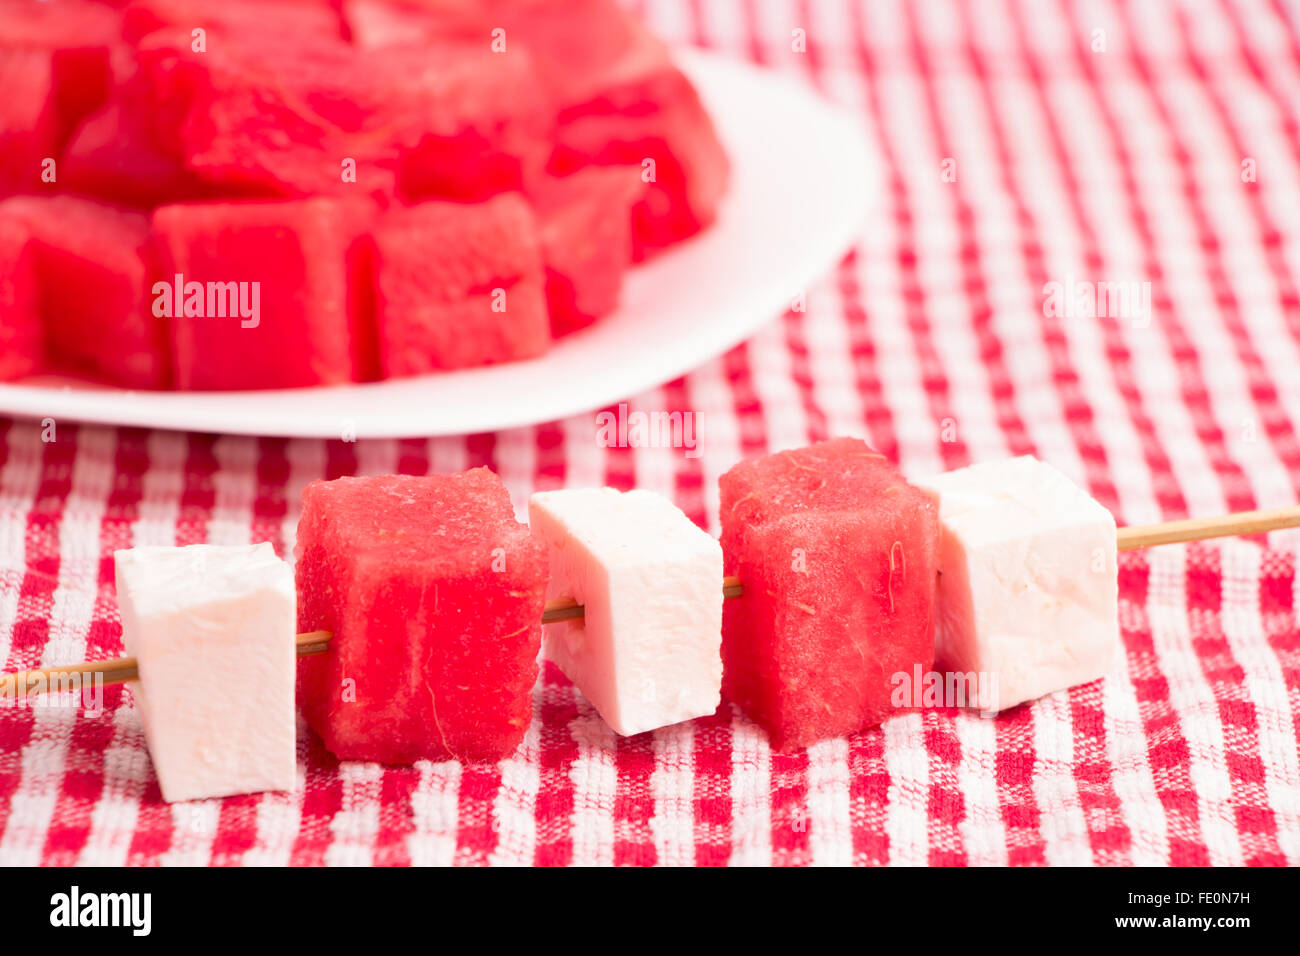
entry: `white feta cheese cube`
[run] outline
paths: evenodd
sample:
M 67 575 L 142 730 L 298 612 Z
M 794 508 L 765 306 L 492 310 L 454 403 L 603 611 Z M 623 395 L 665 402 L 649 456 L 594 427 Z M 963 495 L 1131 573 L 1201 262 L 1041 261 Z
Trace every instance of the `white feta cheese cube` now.
M 548 544 L 550 567 L 549 598 L 570 597 L 585 606 L 585 619 L 554 623 L 546 626 L 546 652 L 580 689 L 613 730 L 622 735 L 632 735 L 715 712 L 720 700 L 721 673 L 722 553 L 719 543 L 665 498 L 649 491 L 602 488 L 540 492 L 530 498 L 531 529 Z
M 295 788 L 296 771 L 295 723 L 296 599 L 292 569 L 265 543 L 247 546 L 142 547 L 115 552 L 117 590 L 126 652 L 138 659 L 139 680 L 131 684 L 163 797 L 168 802 Z
M 937 496 L 941 528 L 940 575 L 936 598 L 936 668 L 943 672 L 980 675 L 980 710 L 1001 710 L 1049 693 L 1101 678 L 1114 665 L 1119 648 L 1116 525 L 1110 512 L 1057 470 L 1029 455 L 1012 459 L 978 464 L 916 483 Z

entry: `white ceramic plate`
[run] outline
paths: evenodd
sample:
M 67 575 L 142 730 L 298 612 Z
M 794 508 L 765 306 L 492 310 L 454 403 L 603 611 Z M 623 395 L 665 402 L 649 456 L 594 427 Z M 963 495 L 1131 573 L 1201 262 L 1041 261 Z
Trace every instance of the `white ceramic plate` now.
M 400 437 L 473 433 L 532 424 L 598 408 L 669 381 L 735 345 L 787 308 L 794 297 L 833 265 L 856 237 L 878 187 L 879 166 L 858 123 L 796 81 L 735 61 L 691 51 L 679 57 L 711 113 L 733 164 L 733 181 L 717 221 L 709 230 L 628 274 L 620 310 L 589 329 L 560 341 L 542 357 L 529 361 L 371 384 L 255 392 L 134 392 L 47 380 L 0 386 L 0 413 L 26 417 L 252 435 L 338 437 L 348 429 L 358 437 Z

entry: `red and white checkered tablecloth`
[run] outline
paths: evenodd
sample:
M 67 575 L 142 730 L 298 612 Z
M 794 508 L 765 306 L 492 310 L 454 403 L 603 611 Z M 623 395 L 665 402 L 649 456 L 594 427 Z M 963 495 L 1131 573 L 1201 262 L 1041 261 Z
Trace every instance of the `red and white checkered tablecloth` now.
M 432 440 L 337 442 L 255 439 L 56 425 L 55 442 L 35 423 L 0 421 L 0 654 L 5 671 L 120 653 L 110 552 L 134 544 L 269 541 L 291 554 L 300 489 L 319 476 L 493 466 L 521 505 L 533 489 L 598 483 L 659 489 L 716 532 L 717 476 L 739 458 L 838 434 L 861 434 L 913 475 L 1029 451 L 1075 476 L 1125 524 L 1294 503 L 1300 492 L 1300 12 L 1285 1 L 809 0 L 654 0 L 644 12 L 660 32 L 797 74 L 862 116 L 885 157 L 889 190 L 853 252 L 807 294 L 807 310 L 778 317 L 751 341 L 678 381 L 630 399 L 635 410 L 697 410 L 705 437 L 702 454 L 598 446 L 594 414 L 496 434 Z M 617 739 L 552 664 L 535 689 L 535 719 L 518 755 L 495 766 L 338 764 L 302 726 L 299 791 L 172 806 L 161 803 L 129 692 L 109 687 L 98 716 L 68 706 L 0 708 L 0 863 L 96 864 L 637 863 L 682 864 L 925 863 L 1300 864 L 1300 631 L 1297 627 L 1296 537 L 1277 533 L 1268 543 L 1240 541 L 1128 554 L 1120 562 L 1124 663 L 1106 679 L 991 718 L 932 709 L 793 754 L 777 754 L 738 709 L 634 739 Z M 1150 289 L 1151 312 L 1099 317 L 1043 313 L 1048 290 L 1106 281 Z

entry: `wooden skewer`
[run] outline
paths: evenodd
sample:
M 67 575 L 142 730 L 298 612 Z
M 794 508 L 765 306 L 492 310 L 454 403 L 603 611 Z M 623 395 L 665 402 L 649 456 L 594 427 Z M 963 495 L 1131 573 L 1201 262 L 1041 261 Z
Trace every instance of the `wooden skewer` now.
M 1287 508 L 1243 512 L 1211 518 L 1178 520 L 1155 525 L 1120 528 L 1117 535 L 1117 549 L 1123 551 L 1173 543 L 1252 534 L 1300 526 L 1300 505 Z M 0 677 L 0 698 L 24 696 L 63 686 L 70 675 L 97 678 L 102 685 L 119 684 L 139 677 L 135 658 L 124 657 L 118 659 L 23 671 Z M 583 618 L 584 607 L 569 598 L 548 601 L 540 621 L 544 624 Z M 327 652 L 332 634 L 327 631 L 315 631 L 297 635 L 297 655 L 301 657 Z M 741 597 L 743 589 L 739 578 L 728 577 L 723 580 L 723 596 L 728 599 Z
M 119 684 L 139 678 L 136 658 L 124 657 L 106 661 L 88 662 L 65 666 L 26 670 L 7 675 L 0 676 L 0 698 L 24 696 L 49 690 L 69 689 L 69 678 L 76 676 L 90 678 L 102 677 L 96 683 L 103 686 Z M 296 635 L 296 653 L 300 657 L 324 653 L 332 636 L 329 631 L 319 630 Z
M 546 603 L 541 619 L 541 623 L 546 624 L 567 620 L 574 620 L 584 617 L 584 607 L 571 599 L 556 599 Z M 723 598 L 736 598 L 741 596 L 743 590 L 740 580 L 735 577 L 725 577 L 723 583 Z
M 1253 534 L 1300 526 L 1300 505 L 1280 509 L 1247 511 L 1211 518 L 1187 519 L 1146 526 L 1126 527 L 1118 530 L 1117 543 L 1118 550 L 1133 550 L 1173 543 Z

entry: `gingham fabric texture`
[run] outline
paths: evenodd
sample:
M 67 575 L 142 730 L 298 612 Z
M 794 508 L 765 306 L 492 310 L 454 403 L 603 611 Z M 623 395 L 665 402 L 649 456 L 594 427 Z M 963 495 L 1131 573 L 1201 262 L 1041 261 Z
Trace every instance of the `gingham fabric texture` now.
M 1051 0 L 660 1 L 642 5 L 658 32 L 796 75 L 859 115 L 882 154 L 887 187 L 853 251 L 793 309 L 721 359 L 630 401 L 632 410 L 698 412 L 700 456 L 673 449 L 600 447 L 594 413 L 529 428 L 453 439 L 339 442 L 229 437 L 12 422 L 0 424 L 0 653 L 5 671 L 120 654 L 111 551 L 134 544 L 267 541 L 291 555 L 301 487 L 319 476 L 494 467 L 522 507 L 532 490 L 598 484 L 659 490 L 716 533 L 718 475 L 738 459 L 843 433 L 863 436 L 915 476 L 1009 454 L 1034 453 L 1074 476 L 1126 524 L 1294 503 L 1300 494 L 1300 14 L 1281 0 L 1116 3 Z M 1300 861 L 1300 660 L 1295 537 L 1281 532 L 1270 539 L 1169 547 L 1121 559 L 1122 663 L 1105 679 L 987 719 L 954 709 L 913 712 L 851 737 L 780 755 L 738 708 L 633 739 L 617 739 L 557 669 L 547 664 L 535 692 L 535 718 L 519 753 L 496 766 L 338 764 L 301 725 L 299 791 L 170 806 L 161 802 L 129 691 L 108 687 L 98 717 L 72 706 L 0 707 L 0 862 L 14 864 L 1294 864 Z M 1146 319 L 1043 314 L 1048 283 L 1150 282 Z

